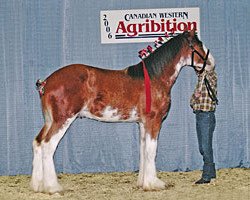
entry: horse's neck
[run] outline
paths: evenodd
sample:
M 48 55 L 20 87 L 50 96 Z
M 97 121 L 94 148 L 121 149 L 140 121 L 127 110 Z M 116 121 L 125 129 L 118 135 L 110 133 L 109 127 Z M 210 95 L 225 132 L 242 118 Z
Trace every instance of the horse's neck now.
M 161 80 L 166 84 L 170 86 L 170 88 L 172 87 L 176 80 L 183 66 L 188 65 L 188 62 L 191 62 L 191 60 L 190 58 L 186 58 L 181 56 L 177 56 L 172 62 L 166 64 L 164 68 L 163 75 L 162 73 Z

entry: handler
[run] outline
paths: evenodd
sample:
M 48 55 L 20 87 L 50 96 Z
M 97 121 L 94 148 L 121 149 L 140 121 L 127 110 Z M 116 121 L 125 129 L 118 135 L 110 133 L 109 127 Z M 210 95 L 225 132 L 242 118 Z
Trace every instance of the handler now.
M 215 66 L 206 66 L 205 70 L 201 74 L 197 70 L 198 81 L 193 94 L 190 101 L 190 105 L 194 112 L 196 117 L 196 128 L 200 153 L 203 157 L 204 164 L 203 165 L 203 171 L 201 179 L 195 182 L 195 184 L 203 184 L 210 183 L 211 179 L 216 177 L 216 173 L 214 160 L 213 155 L 212 141 L 216 123 L 215 115 L 215 111 L 217 102 L 217 75 L 215 71 Z

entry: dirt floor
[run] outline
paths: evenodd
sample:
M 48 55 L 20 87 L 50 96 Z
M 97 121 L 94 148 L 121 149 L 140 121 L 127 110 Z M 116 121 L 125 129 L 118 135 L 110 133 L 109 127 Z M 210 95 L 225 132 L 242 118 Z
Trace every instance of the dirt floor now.
M 34 200 L 47 199 L 70 200 L 100 200 L 165 200 L 207 200 L 250 200 L 250 169 L 238 168 L 236 169 L 222 169 L 217 171 L 217 179 L 213 180 L 210 184 L 204 185 L 195 185 L 194 182 L 200 178 L 201 171 L 183 172 L 159 172 L 158 176 L 168 184 L 168 188 L 162 191 L 144 192 L 143 190 L 136 187 L 138 173 L 107 173 L 85 174 L 79 174 L 75 175 L 69 174 L 59 174 L 59 181 L 64 186 L 65 190 L 63 194 L 56 194 L 52 195 L 39 193 L 34 193 L 29 187 L 30 176 L 20 175 L 22 176 L 0 176 L 0 200 Z

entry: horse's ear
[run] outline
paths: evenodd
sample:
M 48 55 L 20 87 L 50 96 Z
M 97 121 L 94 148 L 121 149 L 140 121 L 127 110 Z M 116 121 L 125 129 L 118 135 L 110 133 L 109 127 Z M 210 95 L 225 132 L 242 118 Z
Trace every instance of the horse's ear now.
M 183 34 L 186 38 L 187 37 L 189 36 L 189 32 L 187 30 L 183 32 Z
M 193 38 L 195 35 L 196 29 L 194 27 L 190 32 L 190 36 Z
M 192 30 L 188 31 L 186 31 L 183 33 L 185 37 L 186 37 L 189 42 L 191 42 L 195 36 L 196 33 L 196 29 L 194 27 Z

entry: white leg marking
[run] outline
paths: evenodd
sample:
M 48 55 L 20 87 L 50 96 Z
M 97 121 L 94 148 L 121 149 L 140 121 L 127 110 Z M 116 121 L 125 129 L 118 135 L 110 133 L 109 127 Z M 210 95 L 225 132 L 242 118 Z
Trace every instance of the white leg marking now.
M 69 127 L 71 123 L 75 120 L 76 116 L 72 118 L 68 119 L 59 131 L 53 135 L 49 142 L 42 142 L 42 146 L 43 156 L 42 155 L 43 163 L 43 168 L 44 174 L 43 178 L 44 188 L 44 192 L 50 193 L 51 194 L 62 191 L 63 189 L 58 182 L 54 164 L 53 159 L 54 154 L 57 147 L 60 141 Z
M 165 189 L 165 183 L 159 179 L 157 178 L 156 171 L 155 161 L 157 148 L 157 139 L 152 139 L 150 134 L 146 134 L 146 138 L 145 155 L 145 163 L 144 174 L 143 189 L 146 190 L 156 190 Z
M 43 185 L 43 171 L 42 154 L 42 150 L 41 145 L 38 145 L 35 139 L 33 142 L 33 165 L 31 181 L 30 185 L 32 189 L 36 192 L 42 192 L 44 190 Z
M 144 170 L 145 154 L 145 131 L 144 124 L 142 123 L 139 124 L 140 128 L 140 159 L 139 174 L 137 184 L 138 187 L 142 187 L 143 186 L 144 174 Z

